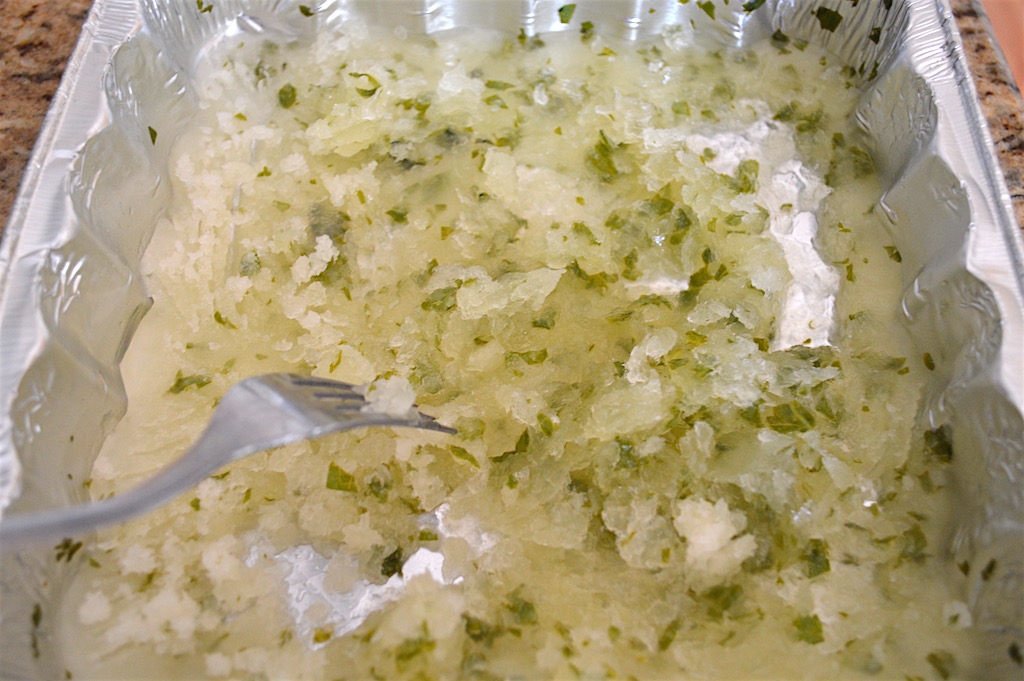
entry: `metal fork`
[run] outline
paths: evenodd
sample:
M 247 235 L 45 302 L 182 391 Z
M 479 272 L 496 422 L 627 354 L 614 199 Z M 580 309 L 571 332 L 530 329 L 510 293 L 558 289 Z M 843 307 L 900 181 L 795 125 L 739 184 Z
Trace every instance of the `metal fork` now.
M 400 416 L 370 410 L 359 388 L 348 383 L 283 373 L 273 373 L 244 379 L 227 391 L 218 404 L 207 427 L 192 447 L 179 458 L 151 478 L 126 492 L 103 500 L 64 508 L 4 516 L 0 520 L 0 552 L 32 543 L 59 540 L 127 520 L 167 503 L 230 462 L 258 452 L 302 440 L 315 438 L 334 432 L 369 426 L 396 426 L 418 428 L 453 434 L 457 431 L 412 408 L 408 414 Z

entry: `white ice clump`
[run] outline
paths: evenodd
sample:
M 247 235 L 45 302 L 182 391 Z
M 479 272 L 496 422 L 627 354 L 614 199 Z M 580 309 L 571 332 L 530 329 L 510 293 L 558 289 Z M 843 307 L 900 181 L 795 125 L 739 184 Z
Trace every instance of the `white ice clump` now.
M 792 277 L 786 289 L 771 350 L 776 351 L 802 345 L 813 346 L 828 345 L 834 315 L 835 299 L 839 286 L 839 276 L 833 268 L 823 261 L 813 243 L 818 231 L 817 211 L 831 191 L 819 175 L 799 160 L 791 128 L 767 120 L 760 120 L 742 132 L 718 132 L 710 135 L 690 134 L 683 139 L 692 151 L 712 150 L 715 157 L 705 159 L 707 166 L 723 175 L 734 175 L 742 161 L 752 159 L 760 163 L 756 199 L 769 213 L 770 234 L 781 246 Z M 678 142 L 680 133 L 666 130 L 645 133 L 645 145 L 655 148 Z
M 393 376 L 372 382 L 366 389 L 364 395 L 366 403 L 362 408 L 362 412 L 381 414 L 398 417 L 406 417 L 413 408 L 416 397 L 414 390 L 407 378 L 399 376 Z
M 756 547 L 754 536 L 748 534 L 740 536 L 747 524 L 745 516 L 740 512 L 731 511 L 726 501 L 722 498 L 713 504 L 706 500 L 691 497 L 675 502 L 673 524 L 679 535 L 686 540 L 686 551 L 685 562 L 690 580 L 699 585 L 708 586 L 719 582 L 733 574 L 739 569 L 742 562 L 754 554 Z

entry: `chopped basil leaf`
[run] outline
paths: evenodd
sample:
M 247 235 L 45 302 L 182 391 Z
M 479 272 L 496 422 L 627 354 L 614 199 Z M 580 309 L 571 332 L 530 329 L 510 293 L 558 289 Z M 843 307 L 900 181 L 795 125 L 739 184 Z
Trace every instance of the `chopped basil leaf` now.
M 807 577 L 812 578 L 830 571 L 830 563 L 828 555 L 829 549 L 827 542 L 821 539 L 811 539 L 808 544 L 802 556 L 805 563 L 805 573 Z
M 937 673 L 941 679 L 950 679 L 955 666 L 955 659 L 953 655 L 947 651 L 941 650 L 929 653 L 925 659 Z
M 465 449 L 456 445 L 450 445 L 449 449 L 453 457 L 467 462 L 476 468 L 480 467 L 476 458 Z
M 953 457 L 953 449 L 948 426 L 943 426 L 939 428 L 930 430 L 924 433 L 924 440 L 926 451 L 929 455 L 943 463 L 947 463 L 951 461 Z
M 396 665 L 399 670 L 404 670 L 409 663 L 420 655 L 434 650 L 436 643 L 432 638 L 425 635 L 415 638 L 405 639 L 395 650 L 395 655 Z
M 400 546 L 383 559 L 381 567 L 381 574 L 385 577 L 389 578 L 395 574 L 402 575 L 401 571 L 403 563 L 403 550 Z
M 82 548 L 83 544 L 81 541 L 76 542 L 66 536 L 55 548 L 55 558 L 57 562 L 63 561 L 70 563 L 76 553 Z
M 356 492 L 356 486 L 354 476 L 346 472 L 333 462 L 330 462 L 326 482 L 326 488 L 332 490 L 350 492 Z
M 215 310 L 214 317 L 214 321 L 220 325 L 230 329 L 237 329 L 237 326 L 223 316 L 221 312 Z
M 817 615 L 806 615 L 794 618 L 793 625 L 796 631 L 795 634 L 797 640 L 810 644 L 815 644 L 822 643 L 824 640 L 822 623 Z
M 533 603 L 525 600 L 516 592 L 510 596 L 506 605 L 507 609 L 511 612 L 516 623 L 522 625 L 533 625 L 538 623 L 538 618 L 535 607 Z
M 676 618 L 669 623 L 659 636 L 658 643 L 658 648 L 661 652 L 667 650 L 675 639 L 682 624 L 681 619 Z
M 825 7 L 818 7 L 815 13 L 822 29 L 833 33 L 843 18 L 839 12 Z
M 576 8 L 576 4 L 568 4 L 559 8 L 558 11 L 559 18 L 562 24 L 569 24 Z
M 357 78 L 366 78 L 370 87 L 368 88 L 361 88 L 357 87 L 356 90 L 359 95 L 365 98 L 371 97 L 381 88 L 381 84 L 375 77 L 368 73 L 353 72 L 348 74 L 350 77 Z
M 814 415 L 798 402 L 794 402 L 778 405 L 772 408 L 771 412 L 765 416 L 765 420 L 768 427 L 780 433 L 787 434 L 798 432 L 807 432 L 815 426 L 815 420 Z
M 444 287 L 433 291 L 429 294 L 427 299 L 421 305 L 422 309 L 441 312 L 445 312 L 456 306 L 456 299 L 457 287 Z
M 296 102 L 297 93 L 295 87 L 289 83 L 280 88 L 278 95 L 278 100 L 281 106 L 286 109 L 291 108 Z
M 177 394 L 189 388 L 194 388 L 199 389 L 211 383 L 211 379 L 207 376 L 196 374 L 185 376 L 181 370 L 178 370 L 175 381 L 168 391 L 170 394 Z
M 615 178 L 619 173 L 613 158 L 614 146 L 602 129 L 599 133 L 599 140 L 594 146 L 592 151 L 588 153 L 586 159 L 588 163 L 599 175 L 603 181 L 608 182 Z

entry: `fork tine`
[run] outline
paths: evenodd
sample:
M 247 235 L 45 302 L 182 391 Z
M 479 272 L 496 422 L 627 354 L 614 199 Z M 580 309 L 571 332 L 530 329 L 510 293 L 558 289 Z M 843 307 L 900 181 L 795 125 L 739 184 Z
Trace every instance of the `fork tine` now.
M 337 391 L 331 392 L 321 391 L 313 392 L 313 396 L 318 399 L 330 400 L 332 399 L 345 400 L 357 402 L 365 402 L 364 397 L 358 393 Z
M 426 420 L 421 419 L 421 420 L 417 427 L 424 429 L 449 434 L 457 434 L 458 431 L 454 428 L 438 423 L 435 419 L 430 418 Z
M 345 382 L 309 376 L 304 376 L 296 374 L 287 374 L 289 381 L 296 385 L 307 387 L 321 387 L 335 389 L 343 388 L 355 391 L 357 386 L 353 384 Z

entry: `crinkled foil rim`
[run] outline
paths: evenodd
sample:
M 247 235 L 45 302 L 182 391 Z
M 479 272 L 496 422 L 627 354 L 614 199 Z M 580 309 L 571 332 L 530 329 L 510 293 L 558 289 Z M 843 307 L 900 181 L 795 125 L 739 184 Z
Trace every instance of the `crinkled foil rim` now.
M 557 9 L 565 3 L 540 0 L 311 0 L 305 12 L 285 0 L 96 0 L 34 149 L 0 252 L 0 515 L 83 501 L 88 473 L 103 439 L 124 413 L 126 400 L 118 364 L 149 302 L 138 266 L 154 225 L 170 199 L 167 165 L 170 146 L 195 109 L 188 83 L 210 46 L 222 37 L 250 31 L 299 41 L 356 13 L 375 23 L 429 33 L 463 25 L 545 32 L 578 29 L 581 21 L 592 19 L 600 30 L 638 39 L 676 23 L 693 43 L 742 44 L 780 32 L 821 43 L 859 72 L 866 90 L 856 115 L 873 138 L 873 153 L 886 191 L 878 206 L 902 255 L 905 285 L 903 308 L 911 333 L 934 355 L 937 367 L 922 415 L 934 426 L 952 426 L 960 510 L 948 557 L 980 566 L 997 559 L 1005 568 L 998 579 L 986 580 L 972 567 L 968 596 L 979 625 L 992 632 L 992 677 L 1016 673 L 1005 655 L 1007 641 L 1021 641 L 1024 617 L 1024 247 L 948 0 L 880 0 L 855 4 L 842 0 L 769 0 L 749 15 L 740 1 L 716 4 L 718 16 L 713 22 L 698 4 L 664 0 L 653 15 L 643 3 L 614 0 L 580 1 L 571 23 L 562 24 Z M 53 644 L 47 627 L 29 628 L 32 603 L 57 601 L 67 566 L 55 564 L 51 547 L 0 558 L 0 636 L 6 677 L 56 678 L 60 655 L 33 657 L 26 651 Z M 844 15 L 839 30 L 827 31 L 821 8 Z

